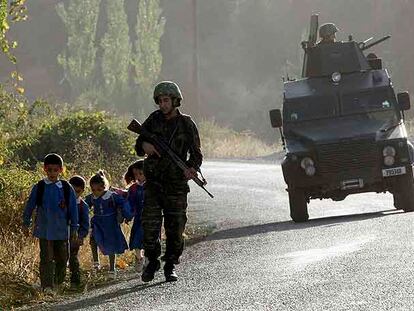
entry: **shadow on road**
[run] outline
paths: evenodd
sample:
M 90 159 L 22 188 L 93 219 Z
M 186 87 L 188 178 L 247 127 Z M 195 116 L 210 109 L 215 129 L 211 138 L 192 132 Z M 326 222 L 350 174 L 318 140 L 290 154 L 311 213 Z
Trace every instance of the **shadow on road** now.
M 301 223 L 295 223 L 291 221 L 278 222 L 265 224 L 255 225 L 225 230 L 216 232 L 204 239 L 204 241 L 220 240 L 227 239 L 238 238 L 271 232 L 277 232 L 294 230 L 298 230 L 315 227 L 324 226 L 335 226 L 347 222 L 360 221 L 402 213 L 402 211 L 393 209 L 384 211 L 358 214 L 335 216 L 323 218 L 311 219 L 307 222 Z
M 166 282 L 164 281 L 157 282 L 148 284 L 139 284 L 129 288 L 124 288 L 100 295 L 88 298 L 82 299 L 82 297 L 77 301 L 72 302 L 65 305 L 60 304 L 55 306 L 51 306 L 46 309 L 48 310 L 56 310 L 61 311 L 78 310 L 83 309 L 87 307 L 97 306 L 111 301 L 112 300 L 116 300 L 120 297 L 136 292 L 137 292 L 153 287 L 158 286 Z

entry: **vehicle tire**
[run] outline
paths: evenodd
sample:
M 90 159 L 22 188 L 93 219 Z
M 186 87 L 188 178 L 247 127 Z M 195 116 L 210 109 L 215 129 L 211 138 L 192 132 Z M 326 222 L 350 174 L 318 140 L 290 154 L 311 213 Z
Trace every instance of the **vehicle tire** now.
M 307 200 L 303 191 L 296 189 L 293 191 L 289 191 L 290 216 L 294 222 L 304 222 L 308 221 L 309 218 L 307 204 Z
M 401 200 L 399 194 L 395 192 L 394 194 L 393 192 L 393 203 L 394 207 L 398 210 L 402 209 L 401 204 Z
M 400 177 L 396 184 L 396 190 L 393 194 L 395 208 L 404 210 L 406 212 L 410 212 L 414 211 L 414 184 L 412 176 L 408 175 L 406 176 Z

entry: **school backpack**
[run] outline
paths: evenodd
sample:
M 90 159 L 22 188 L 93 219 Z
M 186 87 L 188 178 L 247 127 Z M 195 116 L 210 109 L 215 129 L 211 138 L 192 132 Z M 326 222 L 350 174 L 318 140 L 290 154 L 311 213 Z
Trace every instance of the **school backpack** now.
M 45 186 L 45 182 L 46 181 L 42 180 L 37 183 L 37 185 L 36 206 L 40 207 L 41 206 L 42 206 L 43 197 Z M 69 206 L 70 196 L 71 187 L 69 183 L 68 182 L 64 180 L 59 180 L 62 184 L 63 191 L 64 195 L 64 200 L 66 208 Z

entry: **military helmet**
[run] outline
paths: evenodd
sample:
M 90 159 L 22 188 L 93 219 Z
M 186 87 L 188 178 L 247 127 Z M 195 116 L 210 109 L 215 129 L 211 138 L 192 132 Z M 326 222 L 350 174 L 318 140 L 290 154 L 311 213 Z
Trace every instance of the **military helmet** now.
M 330 36 L 334 34 L 339 30 L 335 24 L 333 23 L 326 23 L 322 25 L 321 25 L 319 29 L 319 34 L 320 38 L 325 38 Z
M 181 106 L 180 101 L 183 99 L 182 94 L 177 84 L 171 81 L 163 81 L 161 82 L 160 82 L 155 86 L 153 98 L 156 104 L 158 104 L 157 99 L 158 97 L 162 95 L 169 96 L 176 100 L 173 101 L 175 107 Z

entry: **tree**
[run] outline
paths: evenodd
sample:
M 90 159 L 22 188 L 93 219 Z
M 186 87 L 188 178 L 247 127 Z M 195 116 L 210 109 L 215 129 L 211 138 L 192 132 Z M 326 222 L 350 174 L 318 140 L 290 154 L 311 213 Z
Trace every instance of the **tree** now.
M 124 7 L 124 0 L 106 0 L 107 29 L 102 40 L 100 45 L 103 51 L 102 62 L 101 61 L 103 79 L 102 94 L 104 96 L 101 100 L 105 106 L 113 106 L 113 101 L 119 99 L 125 98 L 130 93 L 129 84 L 128 86 L 131 50 L 131 45 L 129 37 L 127 16 Z
M 63 22 L 67 30 L 67 34 L 68 38 L 66 48 L 58 57 L 58 62 L 63 68 L 65 79 L 70 84 L 72 98 L 78 98 L 81 94 L 93 90 L 94 86 L 94 75 L 95 71 L 97 46 L 95 43 L 98 15 L 99 15 L 100 0 L 72 0 L 65 6 L 62 2 L 56 6 L 56 10 Z
M 135 82 L 139 87 L 140 93 L 138 97 L 141 102 L 148 102 L 151 98 L 151 93 L 154 83 L 158 78 L 161 70 L 162 60 L 162 56 L 160 50 L 160 39 L 164 32 L 165 22 L 165 18 L 161 16 L 162 10 L 161 11 L 159 0 L 138 0 L 139 2 L 136 28 L 135 29 L 137 40 L 134 42 L 135 50 L 132 55 L 132 62 L 134 70 L 134 78 Z M 140 105 L 139 110 L 140 114 L 146 114 L 150 108 L 146 106 Z
M 18 0 L 12 1 L 8 6 L 8 0 L 0 0 L 0 50 L 13 64 L 17 65 L 17 60 L 15 56 L 11 50 L 17 47 L 17 41 L 10 41 L 7 37 L 7 33 L 10 27 L 9 25 L 9 21 L 14 22 L 23 21 L 27 19 L 26 13 L 27 9 L 25 5 L 25 0 Z M 14 87 L 17 92 L 22 94 L 25 90 L 20 86 L 20 82 L 23 80 L 17 69 L 11 73 L 12 82 Z

